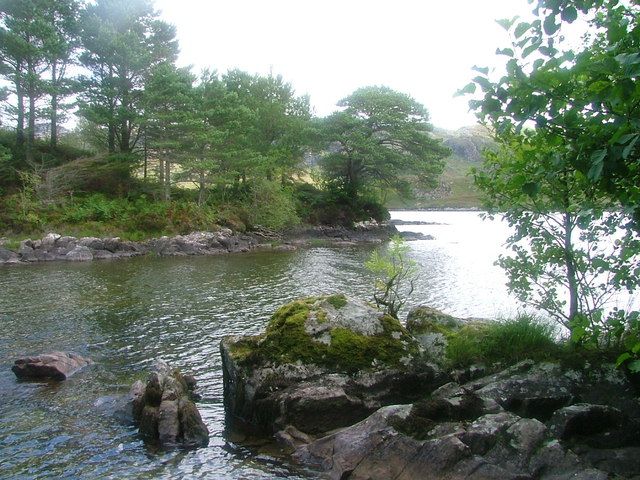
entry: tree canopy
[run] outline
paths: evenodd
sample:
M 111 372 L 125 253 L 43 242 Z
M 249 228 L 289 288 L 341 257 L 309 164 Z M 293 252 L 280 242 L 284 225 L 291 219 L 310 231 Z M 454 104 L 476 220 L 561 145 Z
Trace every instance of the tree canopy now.
M 449 150 L 430 134 L 432 129 L 426 108 L 409 96 L 386 87 L 373 86 L 359 89 L 338 103 L 343 109 L 327 117 L 323 126 L 328 152 L 322 160 L 322 165 L 330 181 L 350 196 L 355 198 L 367 189 L 393 190 L 405 196 L 410 195 L 412 181 L 424 187 L 433 187 L 438 176 L 444 168 L 443 159 L 449 154 Z
M 507 56 L 506 75 L 494 82 L 487 68 L 476 68 L 480 74 L 462 91 L 471 92 L 481 90 L 482 98 L 471 102 L 481 119 L 491 124 L 499 136 L 518 132 L 532 126 L 555 137 L 574 169 L 581 172 L 600 189 L 627 209 L 640 221 L 640 172 L 638 142 L 640 138 L 640 90 L 638 79 L 640 72 L 640 6 L 635 2 L 620 2 L 616 0 L 539 0 L 535 5 L 533 22 L 521 22 L 516 19 L 499 21 L 512 34 L 513 44 L 508 48 L 498 49 L 497 53 Z M 585 46 L 578 51 L 568 48 L 563 27 L 579 19 L 587 21 L 589 29 L 583 40 Z
M 640 169 L 637 146 L 640 135 L 640 99 L 639 8 L 636 2 L 619 2 L 615 0 L 538 0 L 534 5 L 534 20 L 527 23 L 516 18 L 499 22 L 512 35 L 513 45 L 496 51 L 506 57 L 506 75 L 495 80 L 487 68 L 475 67 L 479 74 L 461 92 L 473 94 L 479 90 L 481 96 L 469 103 L 480 119 L 492 128 L 501 147 L 500 151 L 488 154 L 483 169 L 475 172 L 476 183 L 486 194 L 488 207 L 503 214 L 516 231 L 508 242 L 511 252 L 498 261 L 507 271 L 510 289 L 524 301 L 546 311 L 568 328 L 577 344 L 597 346 L 640 341 L 637 312 L 620 310 L 609 302 L 623 291 L 634 292 L 640 281 L 640 240 L 637 233 L 640 216 Z M 565 26 L 579 19 L 586 21 L 588 28 L 581 49 L 568 48 L 564 34 Z M 640 362 L 634 362 L 634 368 L 640 370 Z M 640 342 L 633 348 L 640 351 Z

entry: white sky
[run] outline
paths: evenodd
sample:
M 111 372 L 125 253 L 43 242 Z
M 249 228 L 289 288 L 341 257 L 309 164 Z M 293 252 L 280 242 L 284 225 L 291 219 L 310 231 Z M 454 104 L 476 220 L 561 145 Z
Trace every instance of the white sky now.
M 234 67 L 253 73 L 268 74 L 270 70 L 292 84 L 298 94 L 309 94 L 316 115 L 323 116 L 333 111 L 336 102 L 361 86 L 384 85 L 411 95 L 429 109 L 433 126 L 451 129 L 474 124 L 476 118 L 468 112 L 467 98 L 453 98 L 454 92 L 468 83 L 473 76 L 472 65 L 502 67 L 507 57 L 494 55 L 496 48 L 508 46 L 509 40 L 506 32 L 496 23 L 495 19 L 529 14 L 531 8 L 525 0 L 261 0 L 156 0 L 155 4 L 165 20 L 176 25 L 181 51 L 179 65 L 193 65 L 195 73 L 206 67 L 223 72 Z

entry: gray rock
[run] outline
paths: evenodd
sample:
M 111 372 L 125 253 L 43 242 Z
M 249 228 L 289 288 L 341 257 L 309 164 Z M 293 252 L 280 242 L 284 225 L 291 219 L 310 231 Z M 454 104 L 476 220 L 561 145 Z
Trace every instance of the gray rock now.
M 43 237 L 41 241 L 41 244 L 42 248 L 50 249 L 54 247 L 56 243 L 61 237 L 61 235 L 54 233 L 49 233 Z
M 105 242 L 101 239 L 94 237 L 84 237 L 79 239 L 77 243 L 78 246 L 83 246 L 88 248 L 91 250 L 105 250 Z
M 158 409 L 158 439 L 161 445 L 170 447 L 178 445 L 178 437 L 180 433 L 180 421 L 178 413 L 178 399 L 173 400 L 163 400 Z
M 104 250 L 97 250 L 93 251 L 93 259 L 99 260 L 106 259 L 113 259 L 115 254 L 111 252 L 103 249 Z
M 138 381 L 132 385 L 129 395 L 128 408 L 132 415 L 133 422 L 138 425 L 140 434 L 148 441 L 165 448 L 181 447 L 186 448 L 196 448 L 208 445 L 209 439 L 209 432 L 200 415 L 196 406 L 190 398 L 190 391 L 184 378 L 180 372 L 172 369 L 164 362 L 157 362 L 146 383 Z
M 397 403 L 411 402 L 449 380 L 440 368 L 424 361 L 417 343 L 399 323 L 363 302 L 340 295 L 299 300 L 281 307 L 271 320 L 265 337 L 226 337 L 221 343 L 223 366 L 225 408 L 229 426 L 248 434 L 269 436 L 290 425 L 307 434 L 319 434 L 360 421 L 381 406 Z M 309 345 L 303 349 L 291 349 L 291 334 L 301 336 L 295 340 Z
M 22 262 L 37 262 L 38 260 L 33 246 L 33 242 L 29 239 L 21 242 L 18 252 L 19 257 Z
M 428 306 L 417 306 L 408 313 L 406 323 L 407 329 L 421 344 L 425 350 L 425 353 L 430 360 L 440 363 L 444 362 L 446 348 L 448 343 L 447 338 L 448 334 L 454 332 L 463 326 L 463 321 Z
M 7 249 L 0 247 L 0 264 L 12 264 L 17 263 L 21 260 L 19 260 L 19 256 L 17 253 Z
M 297 447 L 293 455 L 294 460 L 317 467 L 333 479 L 409 479 L 546 480 L 575 479 L 603 480 L 610 478 L 640 478 L 640 458 L 638 412 L 631 406 L 638 401 L 629 384 L 610 372 L 608 366 L 587 368 L 579 372 L 556 365 L 523 362 L 507 370 L 460 385 L 448 383 L 435 390 L 425 403 L 381 408 L 361 422 Z M 620 405 L 631 405 L 625 412 L 613 406 L 575 403 L 564 407 L 563 402 L 614 389 Z M 482 401 L 473 418 L 473 409 L 462 415 L 465 395 L 478 395 Z M 546 418 L 547 426 L 539 419 L 525 417 L 533 414 Z
M 275 440 L 281 445 L 286 452 L 290 454 L 303 445 L 307 445 L 312 442 L 314 438 L 290 425 L 279 431 L 274 436 Z
M 426 234 L 420 232 L 404 231 L 399 232 L 399 233 L 402 238 L 407 241 L 426 240 L 434 240 L 434 236 Z
M 89 261 L 93 260 L 93 254 L 90 248 L 84 246 L 78 245 L 66 254 L 65 258 L 70 261 Z
M 616 408 L 605 405 L 596 405 L 580 403 L 565 407 L 555 412 L 549 422 L 550 430 L 554 437 L 564 440 L 569 440 L 575 437 L 583 437 L 607 433 L 622 428 L 626 420 L 625 416 L 621 411 Z M 612 447 L 610 438 L 607 443 Z
M 18 378 L 30 379 L 49 378 L 57 380 L 64 380 L 86 366 L 94 362 L 89 359 L 73 353 L 59 352 L 58 351 L 36 356 L 17 359 L 13 365 L 12 370 Z

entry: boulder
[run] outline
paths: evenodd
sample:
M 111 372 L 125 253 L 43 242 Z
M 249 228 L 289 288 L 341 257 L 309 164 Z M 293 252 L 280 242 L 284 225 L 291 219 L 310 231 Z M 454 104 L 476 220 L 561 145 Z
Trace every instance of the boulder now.
M 2 263 L 9 264 L 18 263 L 19 261 L 19 257 L 17 253 L 10 250 L 4 248 L 0 246 L 0 264 L 4 264 Z
M 223 366 L 225 408 L 229 427 L 254 435 L 269 436 L 288 427 L 292 427 L 306 434 L 318 435 L 333 429 L 350 425 L 364 418 L 381 406 L 413 400 L 448 381 L 446 375 L 435 365 L 424 362 L 420 346 L 398 321 L 361 301 L 340 294 L 301 299 L 282 306 L 271 318 L 264 334 L 251 337 L 225 337 L 221 343 Z
M 425 350 L 425 354 L 433 361 L 443 363 L 448 342 L 448 336 L 459 329 L 464 325 L 463 321 L 428 306 L 419 306 L 414 308 L 408 313 L 406 323 L 407 329 L 421 344 Z
M 188 383 L 178 370 L 171 369 L 165 362 L 159 361 L 155 366 L 146 383 L 138 381 L 133 384 L 129 393 L 128 410 L 134 423 L 138 426 L 139 432 L 147 442 L 166 448 L 180 447 L 185 448 L 196 448 L 208 445 L 209 439 L 209 432 L 201 417 L 195 404 L 191 399 L 192 389 L 196 387 L 192 377 Z
M 59 352 L 53 352 L 36 356 L 17 359 L 13 365 L 12 370 L 18 378 L 25 379 L 51 378 L 57 380 L 64 380 L 83 368 L 93 362 L 89 359 L 73 353 Z
M 78 245 L 70 251 L 65 255 L 66 259 L 72 261 L 89 261 L 93 260 L 93 254 L 90 248 L 86 246 Z
M 333 479 L 467 479 L 490 480 L 506 479 L 521 480 L 534 478 L 544 480 L 576 478 L 598 480 L 610 478 L 638 478 L 640 474 L 640 412 L 638 399 L 629 382 L 608 365 L 577 370 L 550 363 L 537 364 L 526 361 L 501 372 L 460 385 L 452 382 L 439 388 L 427 397 L 410 405 L 398 405 L 381 408 L 363 421 L 296 447 L 292 459 L 326 472 Z M 615 405 L 581 403 L 580 399 L 607 400 L 613 396 L 617 397 Z

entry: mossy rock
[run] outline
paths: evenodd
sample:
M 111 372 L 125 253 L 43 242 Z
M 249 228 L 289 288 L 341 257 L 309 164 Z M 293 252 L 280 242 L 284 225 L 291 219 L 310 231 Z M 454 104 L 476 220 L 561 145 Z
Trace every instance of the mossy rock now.
M 361 301 L 341 295 L 304 298 L 297 300 L 280 307 L 271 318 L 263 335 L 241 339 L 231 347 L 230 354 L 239 364 L 248 366 L 263 365 L 267 363 L 316 365 L 335 372 L 352 373 L 364 370 L 393 367 L 402 369 L 421 353 L 418 343 L 398 321 Z
M 407 317 L 407 330 L 414 335 L 418 335 L 432 333 L 440 333 L 444 335 L 448 335 L 462 327 L 463 322 L 458 319 L 433 308 L 425 306 L 418 306 L 410 311 Z

